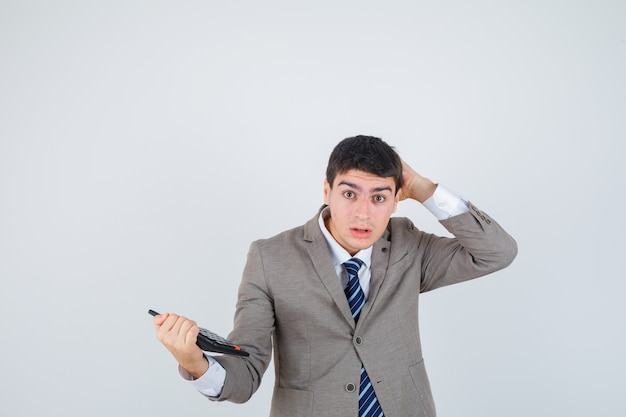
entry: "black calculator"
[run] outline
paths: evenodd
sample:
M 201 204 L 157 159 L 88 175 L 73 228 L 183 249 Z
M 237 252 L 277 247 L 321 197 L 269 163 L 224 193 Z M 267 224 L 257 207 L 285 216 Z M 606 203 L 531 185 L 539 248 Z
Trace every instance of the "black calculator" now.
M 249 353 L 230 341 L 214 333 L 207 329 L 200 327 L 200 331 L 198 335 L 196 343 L 203 351 L 227 354 L 248 357 Z M 156 311 L 149 309 L 149 314 L 153 316 L 160 315 Z

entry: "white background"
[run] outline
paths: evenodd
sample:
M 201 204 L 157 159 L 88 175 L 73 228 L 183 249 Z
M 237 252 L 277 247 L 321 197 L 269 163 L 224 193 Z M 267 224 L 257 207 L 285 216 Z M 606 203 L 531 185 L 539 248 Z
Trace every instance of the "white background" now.
M 518 241 L 520 254 L 511 267 L 488 277 L 423 295 L 421 324 L 425 358 L 440 416 L 626 416 L 624 237 L 624 141 L 626 137 L 626 4 L 622 1 L 297 1 L 1 1 L 0 5 L 0 416 L 267 416 L 274 372 L 270 368 L 258 393 L 245 405 L 210 403 L 179 379 L 174 361 L 155 338 L 148 308 L 185 314 L 221 334 L 230 332 L 237 288 L 249 243 L 301 224 L 313 216 L 322 202 L 322 182 L 329 152 L 340 139 L 357 134 L 377 135 L 395 147 L 418 171 L 460 193 L 498 220 Z M 410 216 L 422 229 L 441 234 L 446 232 L 419 203 L 406 202 L 397 214 Z

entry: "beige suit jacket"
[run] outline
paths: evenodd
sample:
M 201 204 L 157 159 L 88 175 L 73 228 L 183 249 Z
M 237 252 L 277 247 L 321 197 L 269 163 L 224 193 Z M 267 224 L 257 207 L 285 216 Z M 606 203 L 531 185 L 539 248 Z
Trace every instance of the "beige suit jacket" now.
M 329 249 L 319 227 L 317 215 L 304 225 L 251 245 L 239 292 L 233 332 L 228 337 L 251 352 L 249 358 L 225 356 L 216 358 L 227 371 L 226 381 L 220 397 L 211 399 L 244 402 L 256 391 L 274 352 L 275 384 L 270 416 L 275 417 L 341 417 L 358 415 L 358 389 L 361 364 L 365 366 L 386 417 L 434 417 L 436 412 L 422 356 L 418 324 L 419 293 L 489 274 L 509 265 L 517 254 L 517 244 L 497 223 L 472 205 L 469 212 L 441 222 L 456 238 L 441 237 L 420 231 L 407 218 L 392 218 L 385 233 L 373 246 L 370 293 L 356 327 L 331 259 Z

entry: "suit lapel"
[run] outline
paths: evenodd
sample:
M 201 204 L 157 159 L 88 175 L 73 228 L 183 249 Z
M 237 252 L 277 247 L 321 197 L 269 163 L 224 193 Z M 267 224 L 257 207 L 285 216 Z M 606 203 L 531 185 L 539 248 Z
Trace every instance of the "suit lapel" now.
M 390 234 L 389 230 L 386 230 L 382 237 L 374 244 L 372 252 L 371 263 L 371 271 L 369 295 L 360 315 L 359 324 L 366 322 L 368 314 L 374 306 L 381 287 L 384 281 L 390 258 L 390 248 L 391 244 L 390 239 Z
M 310 242 L 308 249 L 309 256 L 322 283 L 325 287 L 344 318 L 354 326 L 354 322 L 345 294 L 333 265 L 327 243 L 319 228 L 318 221 L 319 214 L 306 223 L 304 229 L 304 239 Z

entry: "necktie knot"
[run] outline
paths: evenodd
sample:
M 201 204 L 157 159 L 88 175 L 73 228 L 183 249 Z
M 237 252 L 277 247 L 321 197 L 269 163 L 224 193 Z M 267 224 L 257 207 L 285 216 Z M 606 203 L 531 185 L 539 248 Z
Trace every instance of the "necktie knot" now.
M 351 259 L 345 262 L 344 265 L 349 275 L 349 277 L 354 276 L 358 276 L 358 272 L 362 266 L 363 265 L 363 261 L 361 259 L 357 258 L 351 258 Z

